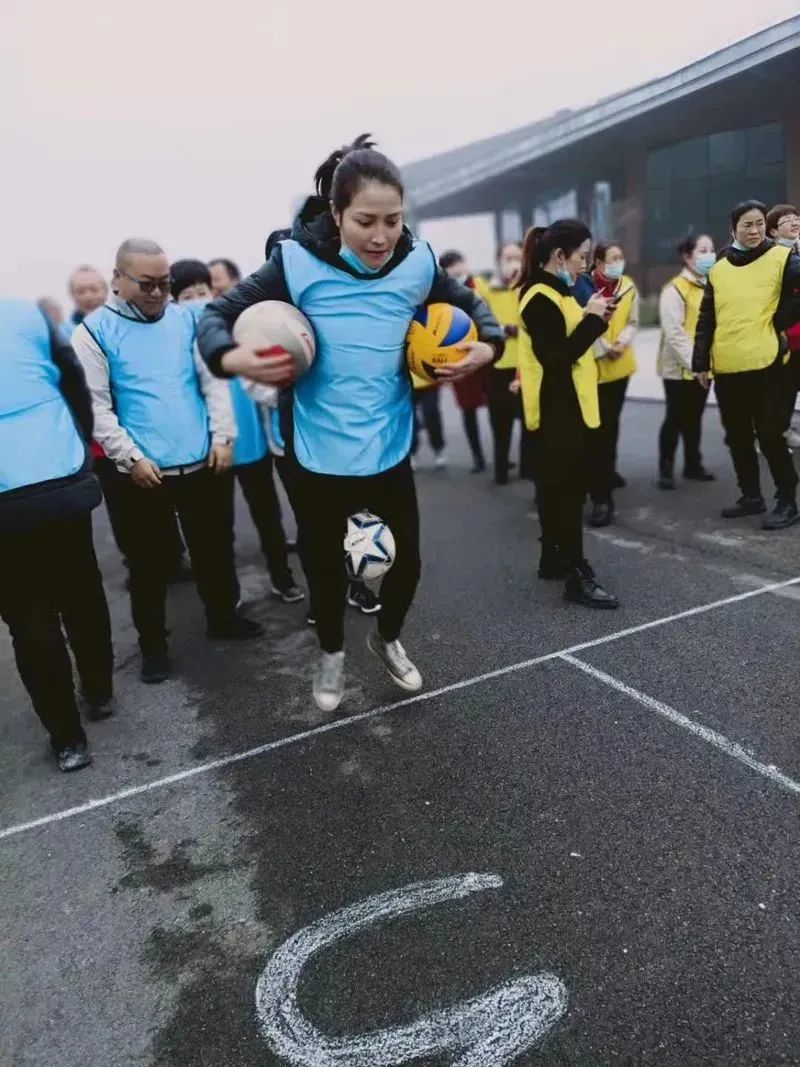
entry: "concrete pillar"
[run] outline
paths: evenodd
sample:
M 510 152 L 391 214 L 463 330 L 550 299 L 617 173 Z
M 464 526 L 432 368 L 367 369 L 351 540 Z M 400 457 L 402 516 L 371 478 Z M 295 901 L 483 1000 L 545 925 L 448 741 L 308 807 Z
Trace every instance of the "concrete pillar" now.
M 645 293 L 649 290 L 644 270 L 644 250 L 643 246 L 646 190 L 645 189 L 646 165 L 646 151 L 633 149 L 627 156 L 622 191 L 615 182 L 612 187 L 613 203 L 613 219 L 616 238 L 623 244 L 628 268 L 630 272 Z

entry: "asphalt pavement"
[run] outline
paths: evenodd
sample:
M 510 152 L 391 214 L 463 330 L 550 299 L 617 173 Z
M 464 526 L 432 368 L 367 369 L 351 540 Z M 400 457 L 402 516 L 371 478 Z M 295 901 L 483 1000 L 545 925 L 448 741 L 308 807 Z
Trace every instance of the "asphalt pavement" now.
M 237 550 L 248 612 L 266 624 L 265 639 L 243 646 L 208 643 L 193 587 L 172 588 L 169 611 L 176 676 L 160 688 L 141 686 L 120 561 L 100 512 L 95 531 L 116 630 L 118 715 L 89 729 L 96 758 L 92 769 L 67 777 L 55 772 L 2 636 L 0 775 L 0 1063 L 41 1067 L 322 1065 L 663 1064 L 800 1064 L 798 877 L 800 873 L 800 718 L 797 714 L 800 530 L 765 534 L 755 520 L 725 524 L 718 511 L 737 496 L 715 411 L 706 418 L 706 459 L 719 481 L 662 494 L 653 487 L 660 403 L 631 401 L 624 411 L 620 466 L 628 481 L 613 528 L 586 534 L 589 557 L 623 604 L 619 612 L 593 613 L 563 602 L 558 585 L 536 580 L 538 527 L 527 482 L 496 489 L 488 476 L 471 476 L 457 413 L 447 399 L 450 469 L 435 472 L 423 445 L 418 475 L 423 523 L 424 580 L 403 640 L 427 681 L 419 698 L 394 689 L 365 649 L 371 621 L 348 614 L 348 691 L 338 715 L 323 716 L 309 697 L 315 642 L 302 608 L 274 603 L 245 509 L 239 508 Z

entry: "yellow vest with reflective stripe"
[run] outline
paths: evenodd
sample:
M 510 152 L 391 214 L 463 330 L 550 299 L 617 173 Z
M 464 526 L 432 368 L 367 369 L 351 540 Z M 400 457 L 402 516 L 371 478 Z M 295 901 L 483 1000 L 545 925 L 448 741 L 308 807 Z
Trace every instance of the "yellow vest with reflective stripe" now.
M 669 283 L 675 287 L 684 299 L 685 311 L 683 326 L 689 337 L 694 340 L 699 319 L 700 309 L 705 290 L 704 286 L 693 282 L 683 275 L 679 275 Z M 691 372 L 682 367 L 682 380 L 694 380 Z
M 541 416 L 540 409 L 540 395 L 544 371 L 535 354 L 534 340 L 530 336 L 521 318 L 522 312 L 533 297 L 539 294 L 546 296 L 558 307 L 564 317 L 567 335 L 571 334 L 583 319 L 583 310 L 573 296 L 563 296 L 548 285 L 540 283 L 531 287 L 522 298 L 519 307 L 518 365 L 522 391 L 524 417 L 526 428 L 531 431 L 539 429 Z M 572 378 L 584 422 L 589 428 L 597 428 L 600 424 L 597 369 L 592 349 L 590 346 L 579 360 L 572 365 Z
M 475 278 L 475 290 L 487 304 L 501 326 L 518 325 L 519 302 L 517 290 L 505 288 L 494 288 L 482 278 Z M 504 353 L 501 359 L 493 365 L 495 369 L 515 369 L 518 365 L 518 338 L 506 338 Z
M 780 347 L 779 337 L 773 321 L 778 308 L 786 263 L 791 250 L 777 244 L 751 263 L 736 268 L 727 258 L 717 262 L 710 273 L 714 294 L 714 306 L 716 323 L 711 351 L 711 364 L 715 373 L 736 373 L 762 369 L 772 364 L 778 356 Z
M 613 344 L 627 325 L 632 305 L 636 294 L 636 290 L 631 278 L 624 276 L 620 279 L 617 289 L 618 293 L 630 288 L 630 292 L 622 299 L 610 319 L 608 329 L 604 337 L 606 342 Z M 603 359 L 597 360 L 598 376 L 600 384 L 629 377 L 636 371 L 636 362 L 633 347 L 629 346 L 618 360 Z

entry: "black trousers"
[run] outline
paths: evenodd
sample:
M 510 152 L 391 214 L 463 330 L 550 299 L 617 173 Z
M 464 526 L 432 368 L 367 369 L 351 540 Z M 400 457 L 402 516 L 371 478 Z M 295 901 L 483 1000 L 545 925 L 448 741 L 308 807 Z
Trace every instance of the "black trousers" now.
M 120 474 L 121 512 L 130 568 L 130 589 L 132 614 L 143 652 L 161 652 L 166 646 L 165 604 L 171 557 L 171 525 L 176 511 L 189 550 L 199 594 L 204 604 L 209 624 L 229 618 L 235 613 L 239 590 L 234 564 L 231 495 L 231 474 L 217 475 L 206 467 L 192 473 L 165 475 L 158 488 L 142 489 L 134 485 L 129 476 Z
M 589 456 L 593 453 L 598 431 L 589 431 L 584 425 L 576 404 L 575 411 L 563 411 L 549 417 L 543 416 L 544 428 L 533 432 L 525 431 L 525 457 L 526 475 L 533 478 L 536 488 L 536 505 L 540 521 L 542 552 L 556 554 L 570 567 L 576 567 L 584 560 L 583 527 L 583 507 L 586 495 L 589 469 Z
M 101 700 L 112 695 L 113 658 L 109 612 L 93 546 L 91 518 L 89 513 L 47 525 L 24 534 L 0 538 L 0 614 L 10 629 L 18 672 L 55 750 L 86 740 L 75 698 L 72 666 L 63 631 L 73 651 L 83 693 L 91 700 Z
M 521 416 L 521 398 L 510 391 L 510 386 L 514 380 L 517 371 L 510 369 L 494 369 L 488 376 L 488 406 L 494 441 L 494 469 L 496 482 L 502 484 L 507 481 L 509 470 L 509 454 L 514 421 Z
M 117 470 L 113 461 L 104 456 L 94 460 L 94 471 L 100 482 L 114 540 L 123 558 L 127 560 L 128 552 L 124 542 L 124 521 L 121 516 L 120 493 L 120 480 L 122 476 Z M 179 568 L 186 550 L 179 531 L 176 517 L 173 511 L 172 521 L 169 532 L 170 544 L 169 553 L 172 560 L 171 569 Z
M 414 427 L 411 454 L 415 455 L 419 444 L 419 424 L 420 418 L 427 435 L 430 446 L 435 453 L 442 452 L 445 446 L 440 405 L 440 387 L 430 387 L 430 388 L 414 390 Z
M 785 429 L 789 428 L 794 415 L 798 392 L 800 392 L 800 350 L 791 351 L 789 360 L 784 367 Z
M 275 588 L 284 589 L 295 581 L 289 565 L 285 534 L 281 519 L 281 510 L 273 476 L 273 457 L 268 453 L 262 460 L 235 468 L 234 473 L 240 485 L 249 509 L 252 520 L 259 536 L 260 544 L 266 560 L 269 573 Z M 233 481 L 229 484 L 233 493 Z
M 786 427 L 785 374 L 781 358 L 765 369 L 738 373 L 717 374 L 714 383 L 720 414 L 741 492 L 747 496 L 759 496 L 761 492 L 758 459 L 755 449 L 756 437 L 770 469 L 778 496 L 794 497 L 798 479 L 790 452 L 783 437 Z
M 597 432 L 591 457 L 590 474 L 590 492 L 594 503 L 605 503 L 611 500 L 614 476 L 616 469 L 620 419 L 630 378 L 601 383 L 598 388 L 601 426 Z
M 344 620 L 347 580 L 343 548 L 347 516 L 366 508 L 387 522 L 395 539 L 397 557 L 381 585 L 381 612 L 378 619 L 379 632 L 386 641 L 398 639 L 415 594 L 420 575 L 419 520 L 416 492 L 410 462 L 406 461 L 382 474 L 366 477 L 354 477 L 314 474 L 294 462 L 294 489 L 303 547 L 303 562 L 310 588 L 312 610 L 315 614 L 320 645 L 325 652 L 338 652 L 344 645 Z
M 694 472 L 703 466 L 700 448 L 702 418 L 708 398 L 708 391 L 694 380 L 664 380 L 664 385 L 666 404 L 666 411 L 659 438 L 659 452 L 660 472 L 662 476 L 672 476 L 678 442 L 682 438 L 684 455 L 684 472 Z
M 540 522 L 542 547 L 543 552 L 557 553 L 568 567 L 574 568 L 580 565 L 584 558 L 583 533 L 583 509 L 586 493 L 585 483 L 578 479 L 557 483 L 546 481 L 537 485 L 536 504 Z
M 478 408 L 470 408 L 462 411 L 462 422 L 474 464 L 481 467 L 485 466 L 485 460 L 482 447 L 478 417 Z

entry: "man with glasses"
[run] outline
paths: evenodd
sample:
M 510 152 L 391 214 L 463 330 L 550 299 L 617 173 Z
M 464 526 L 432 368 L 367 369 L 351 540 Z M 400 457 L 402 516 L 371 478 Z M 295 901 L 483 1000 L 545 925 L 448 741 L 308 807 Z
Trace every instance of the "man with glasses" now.
M 260 625 L 237 614 L 239 589 L 234 566 L 232 530 L 226 500 L 235 426 L 227 382 L 213 378 L 195 351 L 195 319 L 190 309 L 169 302 L 171 281 L 167 256 L 155 242 L 130 238 L 118 250 L 112 281 L 113 294 L 103 307 L 89 314 L 73 334 L 72 345 L 84 368 L 92 396 L 97 441 L 123 474 L 120 506 L 130 567 L 131 608 L 142 652 L 141 680 L 150 683 L 162 682 L 170 675 L 165 610 L 169 554 L 169 527 L 173 510 L 177 511 L 193 563 L 199 593 L 206 610 L 208 636 L 213 639 L 249 639 L 262 633 Z

